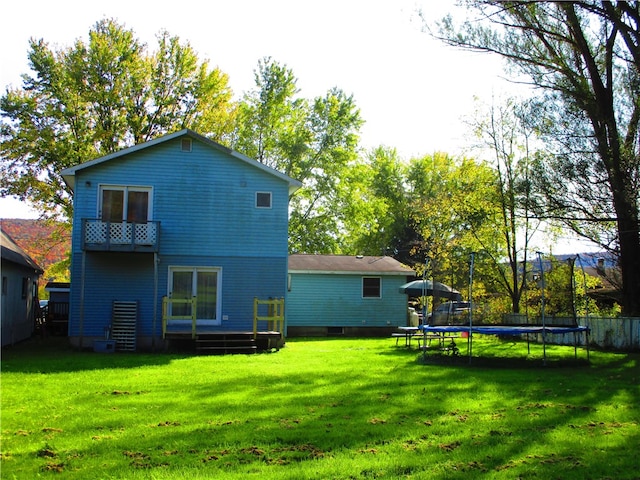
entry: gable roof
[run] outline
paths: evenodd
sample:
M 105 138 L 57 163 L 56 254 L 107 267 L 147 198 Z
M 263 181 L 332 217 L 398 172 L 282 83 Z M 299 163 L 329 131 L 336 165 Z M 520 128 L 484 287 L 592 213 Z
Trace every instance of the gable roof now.
M 177 132 L 159 137 L 144 143 L 138 144 L 118 151 L 77 165 L 63 170 L 60 173 L 67 184 L 72 190 L 75 188 L 75 176 L 77 172 L 142 150 L 157 145 L 182 137 L 189 137 L 231 156 L 258 169 L 262 170 L 283 180 L 289 184 L 289 192 L 292 193 L 300 187 L 302 183 L 274 169 L 214 141 L 189 129 L 184 129 Z
M 289 256 L 289 273 L 346 274 L 357 274 L 398 275 L 407 276 L 416 274 L 413 270 L 407 267 L 391 257 L 385 256 L 372 256 L 324 255 L 302 254 L 293 254 Z
M 31 268 L 41 275 L 43 272 L 42 268 L 38 266 L 34 260 L 23 250 L 22 250 L 4 230 L 0 229 L 1 258 L 12 263 L 25 267 Z

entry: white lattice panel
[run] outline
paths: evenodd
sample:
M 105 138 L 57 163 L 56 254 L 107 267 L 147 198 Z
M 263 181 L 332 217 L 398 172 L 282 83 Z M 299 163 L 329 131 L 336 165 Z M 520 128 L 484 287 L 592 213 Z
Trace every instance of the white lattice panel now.
M 135 243 L 138 245 L 154 245 L 156 242 L 156 223 L 145 223 L 143 224 L 135 224 Z
M 113 244 L 127 244 L 131 243 L 132 239 L 132 224 L 122 222 L 124 223 L 111 223 L 110 232 L 110 242 Z
M 107 224 L 103 222 L 97 221 L 99 222 L 87 222 L 85 230 L 85 243 L 91 243 L 100 244 L 106 242 Z

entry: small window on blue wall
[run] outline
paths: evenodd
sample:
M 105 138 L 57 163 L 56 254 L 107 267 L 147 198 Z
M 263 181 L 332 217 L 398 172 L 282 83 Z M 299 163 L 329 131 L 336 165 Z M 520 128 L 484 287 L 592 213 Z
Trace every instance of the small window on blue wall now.
M 257 192 L 256 195 L 256 207 L 259 208 L 271 208 L 272 204 L 272 197 L 271 192 Z
M 29 287 L 30 279 L 27 277 L 23 277 L 22 282 L 22 296 L 21 294 L 22 299 L 26 299 L 29 291 Z
M 362 277 L 362 296 L 365 298 L 381 298 L 381 277 Z

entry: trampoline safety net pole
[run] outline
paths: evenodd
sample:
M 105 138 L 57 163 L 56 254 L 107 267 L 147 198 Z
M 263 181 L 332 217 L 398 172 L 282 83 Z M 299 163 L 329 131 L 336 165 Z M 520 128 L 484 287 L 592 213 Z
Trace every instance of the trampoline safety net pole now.
M 468 345 L 468 349 L 469 363 L 471 363 L 472 353 L 472 342 L 473 306 L 473 301 L 472 297 L 473 293 L 473 278 L 474 266 L 475 252 L 470 253 L 469 283 L 469 330 L 467 338 Z
M 538 257 L 540 270 L 541 280 L 541 316 L 542 330 L 543 352 L 543 363 L 546 367 L 546 335 L 545 312 L 545 287 L 544 270 L 542 258 L 542 252 L 537 252 Z

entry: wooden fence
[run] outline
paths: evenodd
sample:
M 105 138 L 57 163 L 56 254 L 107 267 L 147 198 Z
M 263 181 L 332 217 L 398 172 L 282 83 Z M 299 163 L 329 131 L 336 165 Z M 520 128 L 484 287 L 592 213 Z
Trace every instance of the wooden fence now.
M 621 317 L 617 318 L 595 317 L 578 317 L 578 324 L 588 326 L 590 330 L 589 338 L 590 344 L 595 345 L 602 348 L 609 349 L 629 351 L 634 350 L 640 350 L 640 318 L 636 317 Z
M 600 317 L 590 316 L 577 318 L 578 325 L 586 326 L 590 329 L 588 338 L 590 345 L 610 350 L 633 351 L 640 351 L 640 317 Z M 574 334 L 565 334 L 563 335 L 550 335 L 546 336 L 546 342 L 551 344 L 568 345 L 574 345 Z M 573 318 L 563 317 L 547 316 L 544 321 L 547 326 L 575 324 Z M 528 321 L 521 321 L 522 324 L 529 324 L 541 325 L 541 319 L 537 317 L 529 317 Z M 578 335 L 578 345 L 584 345 L 584 335 Z

